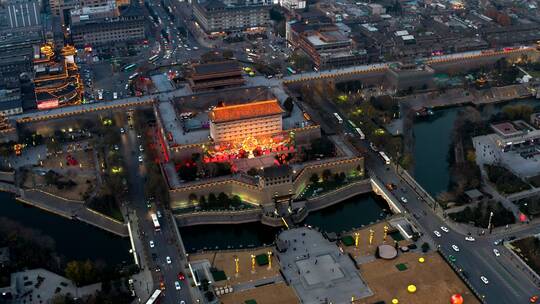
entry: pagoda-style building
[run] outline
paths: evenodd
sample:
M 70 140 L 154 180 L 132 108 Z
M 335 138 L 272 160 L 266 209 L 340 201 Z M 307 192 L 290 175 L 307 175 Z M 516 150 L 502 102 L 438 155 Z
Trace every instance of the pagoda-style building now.
M 35 46 L 33 63 L 35 92 L 37 105 L 38 109 L 49 109 L 67 105 L 81 104 L 84 87 L 80 79 L 78 66 L 76 64 L 74 58 L 76 51 L 73 46 L 66 46 L 61 49 L 59 55 L 55 54 L 53 47 L 49 44 L 45 44 L 40 47 Z

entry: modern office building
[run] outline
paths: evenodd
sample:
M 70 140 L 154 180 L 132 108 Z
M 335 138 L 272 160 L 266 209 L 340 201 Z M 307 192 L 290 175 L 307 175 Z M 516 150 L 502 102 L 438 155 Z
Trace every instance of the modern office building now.
M 242 76 L 242 70 L 237 61 L 228 60 L 224 61 L 199 64 L 195 64 L 192 66 L 192 70 L 188 78 L 189 84 L 193 92 L 208 90 L 218 89 L 235 86 L 243 85 L 245 81 Z
M 0 115 L 4 116 L 8 116 L 22 113 L 23 111 L 21 93 L 19 87 L 14 89 L 0 89 Z
M 217 107 L 212 110 L 209 115 L 210 125 L 210 135 L 214 142 L 229 142 L 242 141 L 249 137 L 269 136 L 278 133 L 282 131 L 282 115 L 284 112 L 277 100 L 272 100 L 262 101 L 243 104 Z
M 367 52 L 364 50 L 357 50 L 351 38 L 349 38 L 345 30 L 333 24 L 312 24 L 301 22 L 292 22 L 287 25 L 287 39 L 293 48 L 300 48 L 309 56 L 313 63 L 318 68 L 328 68 L 346 66 L 357 64 L 364 64 L 367 60 Z
M 99 7 L 107 4 L 111 2 L 116 2 L 113 0 L 49 0 L 49 4 L 51 13 L 56 16 L 59 16 L 64 24 L 70 24 L 70 16 L 71 10 L 84 7 L 88 8 L 93 7 Z
M 198 23 L 207 34 L 219 32 L 232 32 L 241 31 L 256 27 L 263 27 L 267 25 L 269 21 L 269 13 L 272 3 L 270 0 L 249 0 L 245 1 L 237 0 L 199 0 L 193 4 L 193 13 Z
M 71 34 L 74 45 L 78 48 L 89 46 L 94 47 L 119 43 L 141 41 L 145 39 L 145 17 L 139 6 L 131 6 L 123 10 L 119 17 L 113 18 L 91 18 L 78 16 L 76 20 L 79 21 L 73 23 L 71 27 Z M 106 13 L 102 11 L 100 14 Z

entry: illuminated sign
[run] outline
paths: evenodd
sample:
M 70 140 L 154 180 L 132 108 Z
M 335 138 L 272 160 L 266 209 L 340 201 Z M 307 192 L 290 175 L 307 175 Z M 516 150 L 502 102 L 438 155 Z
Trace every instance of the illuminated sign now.
M 59 107 L 59 103 L 58 99 L 49 99 L 51 100 L 42 101 L 37 103 L 37 106 L 39 110 L 43 110 L 55 108 Z

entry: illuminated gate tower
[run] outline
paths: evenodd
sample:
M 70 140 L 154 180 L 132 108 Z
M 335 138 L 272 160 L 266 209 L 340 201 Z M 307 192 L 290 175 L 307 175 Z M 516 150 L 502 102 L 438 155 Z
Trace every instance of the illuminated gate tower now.
M 261 101 L 244 104 L 217 107 L 212 110 L 209 115 L 210 123 L 210 137 L 217 143 L 226 142 L 239 143 L 243 143 L 249 151 L 255 147 L 254 138 L 269 137 L 282 132 L 282 115 L 284 112 L 276 98 L 271 100 Z

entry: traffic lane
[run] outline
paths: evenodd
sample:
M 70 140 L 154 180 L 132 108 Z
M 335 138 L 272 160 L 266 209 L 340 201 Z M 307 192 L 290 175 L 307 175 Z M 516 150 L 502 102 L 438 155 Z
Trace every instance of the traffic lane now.
M 460 267 L 466 270 L 470 277 L 471 284 L 483 294 L 489 295 L 493 299 L 509 301 L 519 298 L 527 299 L 536 288 L 533 283 L 529 281 L 528 288 L 519 283 L 523 281 L 524 274 L 519 271 L 509 269 L 508 264 L 503 264 L 499 261 L 494 260 L 493 248 L 488 240 L 482 245 L 478 244 L 472 245 L 475 249 L 470 251 L 468 242 L 464 240 L 463 236 L 452 231 L 445 233 L 440 230 L 440 226 L 445 223 L 430 212 L 430 216 L 420 216 L 417 220 L 422 227 L 430 231 L 437 230 L 442 234 L 442 238 L 437 238 L 436 243 L 438 243 L 443 247 L 446 254 L 453 251 L 456 256 L 465 256 L 460 263 Z M 417 199 L 416 194 L 407 204 L 413 212 L 417 212 L 428 211 L 429 207 L 422 201 Z M 388 181 L 389 172 L 385 169 L 379 172 L 380 176 L 386 176 L 385 181 Z M 479 278 L 483 275 L 491 282 L 486 285 Z M 453 244 L 457 245 L 460 249 L 459 253 L 454 251 L 451 246 Z M 503 289 L 511 292 L 501 292 L 500 284 L 507 286 Z M 489 277 L 494 278 L 495 282 L 490 280 Z M 405 194 L 400 189 L 399 194 Z M 405 184 L 405 189 L 409 186 Z M 484 253 L 479 256 L 479 252 Z

